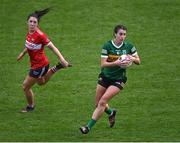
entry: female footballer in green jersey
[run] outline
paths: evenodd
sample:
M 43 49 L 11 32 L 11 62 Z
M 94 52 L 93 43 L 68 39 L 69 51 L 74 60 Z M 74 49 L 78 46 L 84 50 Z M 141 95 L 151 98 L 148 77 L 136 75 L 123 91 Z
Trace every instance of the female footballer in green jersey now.
M 103 114 L 105 111 L 108 115 L 108 118 L 110 127 L 113 127 L 115 123 L 116 110 L 109 107 L 108 102 L 116 95 L 122 90 L 127 80 L 126 73 L 126 69 L 122 68 L 121 67 L 121 66 L 125 66 L 129 64 L 129 62 L 132 62 L 138 65 L 140 64 L 140 57 L 139 57 L 135 47 L 130 43 L 127 41 L 125 41 L 127 29 L 125 26 L 121 25 L 117 25 L 114 29 L 114 39 L 107 42 L 106 42 L 102 48 L 101 57 L 101 74 L 100 72 L 96 91 L 96 108 L 93 113 L 91 120 L 88 122 L 86 126 L 84 126 L 80 127 L 80 131 L 84 134 L 87 134 L 95 124 L 97 121 Z M 123 62 L 119 60 L 119 57 L 124 54 L 129 56 L 130 61 L 125 61 Z

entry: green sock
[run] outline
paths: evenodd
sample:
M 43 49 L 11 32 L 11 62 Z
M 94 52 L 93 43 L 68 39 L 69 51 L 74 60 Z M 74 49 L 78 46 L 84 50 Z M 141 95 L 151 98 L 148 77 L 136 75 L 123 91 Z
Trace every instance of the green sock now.
M 106 112 L 108 115 L 112 115 L 110 114 L 114 111 L 110 108 L 109 108 L 105 110 L 105 114 Z
M 97 120 L 92 119 L 88 122 L 87 127 L 90 129 L 95 125 L 96 121 Z

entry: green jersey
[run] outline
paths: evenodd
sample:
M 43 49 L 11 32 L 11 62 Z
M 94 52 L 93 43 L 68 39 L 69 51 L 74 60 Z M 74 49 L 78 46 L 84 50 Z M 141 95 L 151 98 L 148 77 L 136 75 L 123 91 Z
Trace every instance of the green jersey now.
M 137 54 L 136 48 L 130 43 L 128 41 L 124 41 L 120 46 L 118 46 L 114 44 L 113 40 L 111 40 L 104 44 L 103 48 L 102 46 L 101 58 L 107 58 L 107 62 L 113 62 L 117 60 L 121 55 L 126 54 L 134 55 Z M 119 66 L 114 66 L 116 67 L 107 67 L 101 68 L 101 73 L 106 77 L 112 80 L 117 80 L 121 79 L 123 80 L 127 78 L 126 75 L 126 69 L 124 69 Z

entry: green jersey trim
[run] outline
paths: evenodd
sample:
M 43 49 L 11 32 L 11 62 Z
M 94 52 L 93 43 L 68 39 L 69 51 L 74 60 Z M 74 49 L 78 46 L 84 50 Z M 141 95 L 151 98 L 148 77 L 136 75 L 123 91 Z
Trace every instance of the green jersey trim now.
M 108 58 L 108 55 L 101 55 L 101 58 Z
M 131 55 L 134 56 L 138 54 L 137 52 L 136 52 Z
M 119 49 L 119 47 L 120 49 L 123 44 L 123 42 L 118 46 L 115 44 L 113 40 L 111 40 L 111 42 L 114 47 Z

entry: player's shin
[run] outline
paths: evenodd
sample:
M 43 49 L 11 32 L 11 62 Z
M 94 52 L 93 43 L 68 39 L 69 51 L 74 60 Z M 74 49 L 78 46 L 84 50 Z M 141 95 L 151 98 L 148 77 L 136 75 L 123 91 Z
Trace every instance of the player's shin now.
M 113 111 L 113 109 L 108 106 L 110 105 L 106 104 L 106 107 L 104 111 L 106 113 L 109 115 L 111 115 Z

